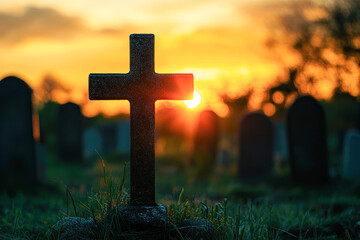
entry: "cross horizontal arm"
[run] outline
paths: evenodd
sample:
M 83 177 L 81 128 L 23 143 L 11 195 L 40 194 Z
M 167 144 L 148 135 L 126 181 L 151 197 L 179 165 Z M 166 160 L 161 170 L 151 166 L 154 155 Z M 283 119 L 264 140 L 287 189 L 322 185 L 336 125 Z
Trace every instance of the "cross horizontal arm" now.
M 131 99 L 135 92 L 134 85 L 130 79 L 128 74 L 90 74 L 89 79 L 89 96 L 90 100 L 127 100 Z
M 157 79 L 155 85 L 156 92 L 155 96 L 156 100 L 189 100 L 193 98 L 193 91 L 194 87 L 193 82 L 193 74 L 156 74 Z

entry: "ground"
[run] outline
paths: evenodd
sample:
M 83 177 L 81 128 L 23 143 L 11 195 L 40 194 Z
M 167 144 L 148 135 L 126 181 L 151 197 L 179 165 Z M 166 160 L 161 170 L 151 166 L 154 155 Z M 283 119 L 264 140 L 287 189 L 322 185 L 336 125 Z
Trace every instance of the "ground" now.
M 218 231 L 218 239 L 358 239 L 360 235 L 360 182 L 345 180 L 335 176 L 330 184 L 323 186 L 303 186 L 291 184 L 286 166 L 262 183 L 252 184 L 240 184 L 236 182 L 236 170 L 235 166 L 225 170 L 218 167 L 215 173 L 206 181 L 199 181 L 195 178 L 193 168 L 189 168 L 179 160 L 165 157 L 157 158 L 156 188 L 157 194 L 157 202 L 167 205 L 169 221 L 176 224 L 186 218 L 203 217 L 213 223 Z M 19 193 L 15 196 L 10 197 L 4 193 L 0 196 L 0 239 L 46 239 L 50 237 L 51 228 L 57 221 L 65 216 L 78 216 L 91 217 L 91 211 L 86 208 L 95 202 L 107 206 L 101 199 L 109 192 L 109 185 L 115 189 L 120 185 L 124 171 L 124 162 L 105 161 L 105 169 L 100 161 L 84 167 L 58 163 L 50 157 L 47 167 L 46 177 L 48 184 L 38 187 L 36 193 Z M 117 204 L 126 202 L 128 197 L 129 175 L 127 170 L 121 201 Z M 97 206 L 94 217 L 101 219 L 102 215 L 101 207 Z

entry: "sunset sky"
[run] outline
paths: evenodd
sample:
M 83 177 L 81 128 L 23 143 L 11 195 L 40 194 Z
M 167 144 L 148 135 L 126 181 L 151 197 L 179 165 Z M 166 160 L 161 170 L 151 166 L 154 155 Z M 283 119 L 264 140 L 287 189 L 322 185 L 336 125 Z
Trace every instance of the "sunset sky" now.
M 106 0 L 64 0 L 60 1 L 50 0 L 0 0 L 0 77 L 16 75 L 25 80 L 35 91 L 46 74 L 51 74 L 71 90 L 70 95 L 58 94 L 55 99 L 62 103 L 70 100 L 84 105 L 83 111 L 86 116 L 93 116 L 100 112 L 110 115 L 129 111 L 129 104 L 125 101 L 87 101 L 88 75 L 92 73 L 126 73 L 129 69 L 129 35 L 133 33 L 155 33 L 155 70 L 159 73 L 194 73 L 195 89 L 201 96 L 201 103 L 196 109 L 210 108 L 221 116 L 226 116 L 228 109 L 219 96 L 225 94 L 231 97 L 236 97 L 255 87 L 255 93 L 249 107 L 255 109 L 259 108 L 263 91 L 283 73 L 283 65 L 274 54 L 265 47 L 265 43 L 272 31 L 267 24 L 276 18 L 276 13 L 292 1 L 240 0 L 217 1 L 213 0 L 159 0 L 155 1 L 135 0 L 130 1 Z M 295 57 L 289 54 L 288 64 L 297 61 Z M 175 104 L 186 106 L 182 101 Z

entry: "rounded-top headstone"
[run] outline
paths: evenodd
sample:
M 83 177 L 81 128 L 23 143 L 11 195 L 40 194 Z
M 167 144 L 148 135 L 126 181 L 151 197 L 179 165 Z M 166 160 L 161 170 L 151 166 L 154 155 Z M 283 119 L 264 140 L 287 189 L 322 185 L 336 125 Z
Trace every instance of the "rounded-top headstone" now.
M 198 120 L 196 132 L 194 137 L 194 141 L 193 160 L 196 166 L 198 178 L 203 179 L 207 179 L 214 169 L 216 164 L 216 158 L 218 149 L 219 137 L 219 121 L 218 117 L 214 111 L 207 110 L 200 113 Z
M 10 90 L 14 90 L 14 91 L 28 95 L 29 93 L 30 95 L 32 94 L 32 90 L 26 82 L 19 78 L 15 76 L 8 76 L 1 80 L 0 83 L 1 86 L 5 86 Z M 13 95 L 10 93 L 8 93 L 8 95 Z M 6 94 L 5 92 L 4 94 Z
M 25 188 L 25 187 L 36 183 L 36 169 L 35 146 L 33 135 L 32 108 L 32 89 L 22 80 L 13 76 L 9 76 L 0 81 L 0 188 Z
M 71 102 L 67 103 L 59 106 L 58 110 L 57 121 L 57 145 L 58 157 L 60 161 L 76 163 L 83 163 L 83 121 L 81 112 L 79 106 Z
M 214 145 L 218 140 L 219 131 L 218 121 L 218 117 L 215 112 L 208 110 L 201 112 L 198 121 L 195 139 L 195 144 L 199 146 L 204 145 Z
M 239 151 L 238 174 L 238 179 L 241 181 L 255 181 L 262 180 L 273 172 L 273 144 L 274 134 L 273 125 L 270 119 L 261 112 L 253 112 L 245 115 L 240 122 L 239 135 Z
M 287 116 L 287 124 L 289 148 L 289 156 L 290 160 L 292 177 L 295 182 L 310 184 L 320 184 L 325 183 L 329 180 L 328 169 L 327 140 L 325 118 L 325 114 L 323 108 L 316 99 L 311 96 L 299 96 L 289 109 Z

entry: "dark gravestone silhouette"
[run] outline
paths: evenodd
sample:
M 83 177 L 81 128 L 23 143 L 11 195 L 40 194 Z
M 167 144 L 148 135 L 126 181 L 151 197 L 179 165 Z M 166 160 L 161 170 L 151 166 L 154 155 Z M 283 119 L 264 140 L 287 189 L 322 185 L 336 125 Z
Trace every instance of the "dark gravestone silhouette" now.
M 89 128 L 91 129 L 86 129 L 84 133 L 84 156 L 87 160 L 99 157 L 98 152 L 101 156 L 103 153 L 103 145 L 104 147 L 103 139 L 101 135 L 99 130 L 96 128 Z
M 38 139 L 35 138 L 35 147 L 36 157 L 37 171 L 36 169 L 37 175 L 37 181 L 44 184 L 45 180 L 46 159 L 47 158 L 46 143 L 46 137 L 44 124 L 42 120 L 38 114 L 33 120 L 34 126 L 34 131 L 36 131 L 36 125 L 37 125 L 39 133 Z
M 357 129 L 351 129 L 346 133 L 344 145 L 344 149 L 343 154 L 344 152 L 343 163 L 343 176 L 346 178 L 355 178 L 360 179 L 360 131 Z
M 219 125 L 218 116 L 212 111 L 204 111 L 200 113 L 198 120 L 196 132 L 194 137 L 193 156 L 193 161 L 196 167 L 197 173 L 197 178 L 201 180 L 206 180 L 213 172 L 216 165 L 217 153 L 218 149 L 219 137 Z
M 360 129 L 360 103 L 358 103 L 357 108 L 356 115 L 356 119 L 355 126 L 359 131 Z
M 116 150 L 117 138 L 117 128 L 115 123 L 104 123 L 99 126 L 99 130 L 101 134 L 103 142 L 103 151 L 99 153 L 102 154 L 106 155 L 112 153 L 114 153 Z
M 39 120 L 39 125 L 40 137 L 39 142 L 44 145 L 46 144 L 46 129 L 44 125 L 45 125 L 42 119 L 40 117 Z
M 221 166 L 225 169 L 229 168 L 229 167 L 231 163 L 231 155 L 228 149 L 221 149 L 220 154 L 220 162 Z
M 274 155 L 275 161 L 281 162 L 285 162 L 288 158 L 288 145 L 287 138 L 286 125 L 282 122 L 279 121 L 274 123 Z
M 253 112 L 245 115 L 240 122 L 239 135 L 239 150 L 238 173 L 238 179 L 241 181 L 260 181 L 271 174 L 273 171 L 273 152 L 274 132 L 273 125 L 270 119 L 262 113 L 258 112 Z
M 144 225 L 148 227 L 154 224 L 164 229 L 166 224 L 166 212 L 164 206 L 158 206 L 155 202 L 155 154 L 154 149 L 155 107 L 155 101 L 168 99 L 175 100 L 183 100 L 188 99 L 192 96 L 193 90 L 193 78 L 192 74 L 158 74 L 154 72 L 154 34 L 132 34 L 130 37 L 130 72 L 126 74 L 90 74 L 89 79 L 89 96 L 91 100 L 128 100 L 130 103 L 130 133 L 131 137 L 130 156 L 130 206 L 126 207 L 122 210 L 122 217 L 128 221 L 130 225 Z
M 117 123 L 117 152 L 121 154 L 121 155 L 125 155 L 125 156 L 130 154 L 130 122 L 127 120 L 121 120 L 121 121 Z
M 58 107 L 57 124 L 57 154 L 59 161 L 79 164 L 83 164 L 83 118 L 79 106 L 73 103 L 69 102 Z
M 19 188 L 32 187 L 36 184 L 36 179 L 37 175 L 36 170 L 36 163 L 35 144 L 33 136 L 32 109 L 32 89 L 23 81 L 16 77 L 11 76 L 3 79 L 0 83 L 0 189 L 8 189 L 12 188 L 14 190 Z
M 37 181 L 44 184 L 45 180 L 46 160 L 47 156 L 47 152 L 45 146 L 41 142 L 37 141 L 35 142 L 36 156 L 36 163 Z
M 328 170 L 327 139 L 325 119 L 324 111 L 321 105 L 311 96 L 300 96 L 296 100 L 290 108 L 287 115 L 287 124 L 289 148 L 289 156 L 291 167 L 291 171 L 292 177 L 295 182 L 309 184 L 317 184 L 326 183 L 329 179 Z

